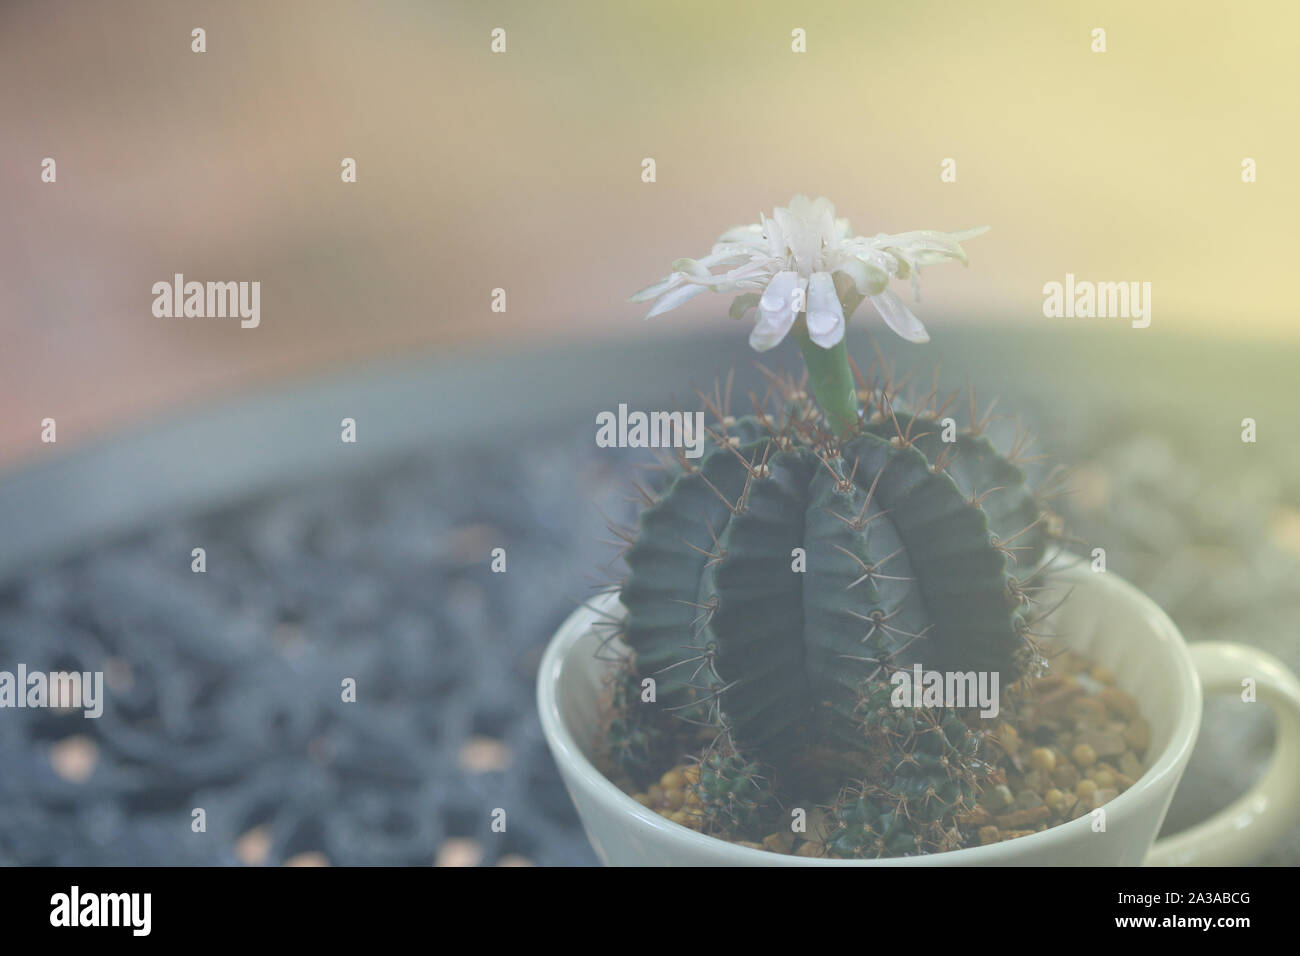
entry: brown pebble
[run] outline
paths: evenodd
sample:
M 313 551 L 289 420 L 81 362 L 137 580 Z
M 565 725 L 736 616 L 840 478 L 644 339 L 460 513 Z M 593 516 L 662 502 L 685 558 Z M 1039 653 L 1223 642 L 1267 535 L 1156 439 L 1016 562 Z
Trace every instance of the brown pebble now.
M 1010 756 L 1016 756 L 1020 747 L 1020 736 L 1014 726 L 1004 722 L 999 727 L 995 735 L 995 739 L 1000 747 Z
M 1133 752 L 1129 751 L 1121 756 L 1118 769 L 1124 775 L 1135 780 L 1141 776 L 1142 770 L 1141 762 Z
M 673 769 L 663 774 L 659 781 L 660 787 L 666 792 L 685 789 L 686 781 L 684 776 L 678 769 Z
M 1016 829 L 1018 830 L 1004 831 L 1002 834 L 1002 841 L 1006 841 L 1033 834 L 1037 830 L 1031 829 Z
M 765 837 L 763 841 L 764 848 L 772 852 L 789 854 L 793 848 L 795 838 L 793 833 L 788 831 L 779 831 Z
M 1040 804 L 1034 807 L 1015 811 L 1011 813 L 998 816 L 996 820 L 998 827 L 1003 829 L 1023 827 L 1037 823 L 1050 817 L 1051 811 L 1048 806 Z
M 993 820 L 993 816 L 986 808 L 980 807 L 976 807 L 968 811 L 955 816 L 956 822 L 964 826 L 982 826 L 990 824 Z
M 1052 777 L 1054 783 L 1063 790 L 1072 790 L 1077 784 L 1080 779 L 1080 775 L 1078 770 L 1073 764 L 1065 763 L 1053 772 Z
M 1117 688 L 1107 687 L 1096 695 L 1109 711 L 1129 722 L 1139 716 L 1139 710 L 1137 703 L 1131 695 Z
M 1150 724 L 1144 719 L 1140 717 L 1131 722 L 1123 733 L 1128 744 L 1136 751 L 1144 751 L 1150 746 Z
M 1098 788 L 1092 795 L 1092 804 L 1093 808 L 1101 806 L 1118 796 L 1118 791 L 1113 788 Z
M 1046 773 L 1052 773 L 1056 768 L 1056 755 L 1046 747 L 1036 747 L 1030 751 L 1030 765 L 1036 770 L 1042 770 Z
M 1042 792 L 1049 788 L 1051 781 L 1050 776 L 1044 772 L 1039 770 L 1032 770 L 1022 776 L 1020 790 L 1030 790 L 1036 792 Z
M 1129 748 L 1122 734 L 1095 730 L 1081 730 L 1078 736 L 1079 743 L 1089 745 L 1098 757 L 1117 757 Z
M 297 854 L 284 861 L 282 865 L 286 867 L 327 867 L 331 864 L 325 854 L 318 851 L 310 851 Z
M 824 808 L 813 808 L 808 814 L 806 822 L 806 833 L 803 839 L 815 842 L 825 842 L 836 827 L 833 817 Z
M 1001 834 L 999 830 L 996 826 L 989 825 L 979 828 L 978 835 L 981 845 L 987 845 L 999 842 L 1001 839 Z
M 1080 743 L 1074 747 L 1071 753 L 1071 757 L 1074 763 L 1081 767 L 1088 767 L 1097 761 L 1097 755 L 1094 749 L 1089 745 L 1085 743 Z
M 983 795 L 986 805 L 994 809 L 1011 806 L 1014 803 L 1015 799 L 1009 788 L 1005 785 L 999 785 L 989 790 L 986 790 Z
M 1056 691 L 1064 687 L 1068 686 L 1064 676 L 1057 674 L 1052 674 L 1043 677 L 1034 683 L 1034 687 L 1040 697 L 1043 695 Z
M 1044 717 L 1067 715 L 1073 701 L 1081 697 L 1084 693 L 1083 689 L 1076 684 L 1063 686 L 1057 690 L 1041 695 L 1036 702 L 1037 712 Z
M 822 844 L 812 841 L 805 841 L 795 850 L 793 855 L 804 857 L 821 857 L 825 855 L 825 850 Z
M 1015 802 L 1017 807 L 1024 809 L 1034 808 L 1043 805 L 1043 798 L 1038 792 L 1026 789 L 1017 793 Z
M 1068 716 L 1080 725 L 1093 725 L 1101 723 L 1105 718 L 1106 714 L 1104 704 L 1095 697 L 1080 697 L 1072 702 L 1068 710 Z

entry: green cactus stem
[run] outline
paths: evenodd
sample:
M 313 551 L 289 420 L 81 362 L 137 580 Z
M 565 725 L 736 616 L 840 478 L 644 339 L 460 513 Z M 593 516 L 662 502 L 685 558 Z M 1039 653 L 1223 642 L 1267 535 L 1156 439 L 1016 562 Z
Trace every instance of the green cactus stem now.
M 683 743 L 681 725 L 667 717 L 658 707 L 641 702 L 638 692 L 638 677 L 629 669 L 620 669 L 613 677 L 604 738 L 605 764 L 614 776 L 625 778 L 642 787 L 661 774 L 663 766 L 674 759 Z
M 698 781 L 692 788 L 699 800 L 703 832 L 741 839 L 760 839 L 779 825 L 781 811 L 770 781 L 759 764 L 745 759 L 740 755 L 712 749 L 700 760 Z
M 1020 470 L 969 429 L 952 443 L 942 443 L 940 421 L 893 414 L 864 425 L 843 442 L 823 430 L 808 432 L 793 414 L 780 423 L 755 417 L 721 426 L 698 466 L 683 470 L 642 517 L 640 531 L 626 558 L 630 572 L 621 592 L 628 614 L 625 630 L 641 675 L 657 679 L 659 702 L 679 715 L 727 728 L 741 749 L 753 749 L 775 764 L 827 738 L 849 747 L 861 739 L 853 717 L 863 682 L 887 668 L 920 662 L 930 669 L 999 671 L 1003 687 L 1022 677 L 1036 660 L 1026 635 L 1025 599 L 1015 575 L 1030 572 L 1046 547 L 1040 509 Z
M 663 711 L 715 730 L 731 761 L 716 772 L 734 784 L 736 767 L 767 767 L 779 778 L 804 777 L 809 754 L 828 755 L 845 780 L 870 765 L 880 774 L 834 803 L 841 827 L 839 852 L 852 843 L 853 853 L 916 852 L 947 844 L 955 815 L 972 800 L 980 763 L 974 736 L 956 714 L 882 707 L 878 696 L 892 670 L 918 663 L 931 670 L 999 672 L 1002 688 L 1037 670 L 1042 662 L 1032 638 L 1027 581 L 1040 568 L 1049 545 L 1049 515 L 1018 465 L 995 450 L 975 420 L 963 429 L 930 407 L 906 414 L 888 388 L 875 393 L 851 429 L 832 424 L 793 386 L 777 412 L 717 420 L 702 458 L 684 461 L 659 496 L 647 507 L 626 557 L 629 573 L 620 590 L 627 613 L 623 636 L 634 652 L 637 676 L 654 679 Z M 718 829 L 749 828 L 755 810 L 743 801 L 713 815 Z

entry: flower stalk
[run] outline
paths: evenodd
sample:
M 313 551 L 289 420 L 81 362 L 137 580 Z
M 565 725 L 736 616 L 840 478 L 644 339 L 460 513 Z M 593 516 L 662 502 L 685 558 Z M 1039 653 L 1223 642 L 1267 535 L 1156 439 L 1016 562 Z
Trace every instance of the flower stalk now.
M 859 417 L 859 405 L 856 386 L 844 340 L 828 349 L 816 345 L 809 337 L 805 328 L 799 328 L 796 335 L 808 372 L 809 385 L 814 398 L 823 411 L 827 423 L 839 438 L 846 437 L 857 430 Z

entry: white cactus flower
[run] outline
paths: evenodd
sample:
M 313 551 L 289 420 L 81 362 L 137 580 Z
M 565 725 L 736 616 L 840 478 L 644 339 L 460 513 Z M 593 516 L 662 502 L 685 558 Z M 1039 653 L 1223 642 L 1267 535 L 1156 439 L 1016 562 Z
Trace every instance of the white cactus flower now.
M 739 294 L 729 310 L 733 318 L 759 317 L 750 337 L 751 346 L 762 353 L 782 342 L 801 313 L 805 314 L 809 339 L 824 349 L 842 342 L 845 328 L 845 304 L 837 289 L 836 276 L 842 276 L 840 288 L 870 299 L 888 326 L 906 340 L 921 343 L 929 341 L 923 325 L 888 285 L 892 279 L 908 279 L 919 301 L 919 268 L 953 259 L 967 265 L 968 260 L 959 243 L 987 231 L 986 226 L 955 233 L 916 231 L 894 235 L 854 236 L 847 219 L 835 217 L 833 204 L 825 198 L 811 200 L 799 194 L 785 207 L 776 207 L 772 218 L 760 215 L 761 223 L 733 228 L 721 236 L 707 257 L 674 261 L 671 275 L 631 296 L 630 302 L 655 301 L 646 318 L 664 313 L 707 291 Z

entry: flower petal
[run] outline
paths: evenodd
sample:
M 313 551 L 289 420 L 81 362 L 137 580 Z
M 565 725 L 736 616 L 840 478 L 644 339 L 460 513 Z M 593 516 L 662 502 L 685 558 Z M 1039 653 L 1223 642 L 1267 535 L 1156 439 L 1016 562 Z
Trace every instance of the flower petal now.
M 687 284 L 673 289 L 662 296 L 647 314 L 645 318 L 649 319 L 678 307 L 694 297 L 708 290 L 708 286 L 695 284 Z
M 784 271 L 775 275 L 762 294 L 759 303 L 759 319 L 750 337 L 750 345 L 757 351 L 766 351 L 776 346 L 788 333 L 794 322 L 796 314 L 796 290 L 802 290 L 806 285 L 806 280 L 793 271 Z
M 795 311 L 795 290 L 806 288 L 806 282 L 796 271 L 786 270 L 774 275 L 762 294 L 760 301 L 760 311 L 773 314 L 789 312 L 793 315 Z
M 808 283 L 806 320 L 810 339 L 821 348 L 831 348 L 844 338 L 845 323 L 842 306 L 837 295 L 833 278 L 829 273 L 819 272 L 812 275 Z
M 763 230 L 761 224 L 749 224 L 733 227 L 722 234 L 717 240 L 717 244 L 740 242 L 748 243 L 763 240 Z
M 773 272 L 761 261 L 747 263 L 728 272 L 713 274 L 707 272 L 701 277 L 686 275 L 683 281 L 704 286 L 715 292 L 731 292 L 740 283 L 755 279 L 761 279 L 760 288 L 765 286 Z
M 854 256 L 846 256 L 830 270 L 834 272 L 843 272 L 851 277 L 858 293 L 865 296 L 879 293 L 887 287 L 890 275 L 875 264 Z
M 713 246 L 709 255 L 697 260 L 702 264 L 711 268 L 715 266 L 738 264 L 755 255 L 761 255 L 765 253 L 766 244 L 761 239 L 755 242 L 739 243 L 718 243 Z
M 881 293 L 870 297 L 872 302 L 888 326 L 905 340 L 917 343 L 929 342 L 929 337 L 923 325 L 892 290 L 886 290 Z
M 894 235 L 880 234 L 873 239 L 873 243 L 877 248 L 891 250 L 914 266 L 923 266 L 953 260 L 968 264 L 968 258 L 959 242 L 981 235 L 989 229 L 985 226 L 954 233 L 947 233 L 931 230 L 922 230 Z
M 679 272 L 694 276 L 708 278 L 710 274 L 707 262 L 701 262 L 691 258 L 679 258 L 672 263 L 672 268 L 674 272 Z
M 822 229 L 822 221 L 814 216 L 817 206 L 805 197 L 799 196 L 792 201 L 790 209 L 779 207 L 774 210 L 774 218 L 784 237 L 784 241 L 794 259 L 796 267 L 805 274 L 810 273 L 819 261 L 824 243 Z
M 629 297 L 628 302 L 644 302 L 657 298 L 683 282 L 685 278 L 681 273 L 673 273 L 663 279 L 634 293 Z
M 789 332 L 789 324 L 783 327 L 767 318 L 760 317 L 749 337 L 749 345 L 758 352 L 765 352 L 773 348 L 781 342 Z

